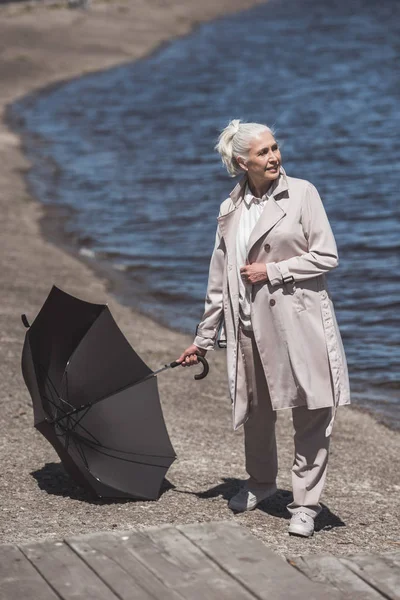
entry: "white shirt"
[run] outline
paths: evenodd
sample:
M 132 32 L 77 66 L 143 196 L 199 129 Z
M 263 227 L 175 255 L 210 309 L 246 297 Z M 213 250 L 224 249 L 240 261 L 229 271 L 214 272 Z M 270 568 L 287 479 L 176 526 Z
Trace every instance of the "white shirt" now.
M 244 200 L 236 240 L 236 245 L 237 271 L 239 287 L 239 315 L 242 327 L 248 330 L 252 330 L 250 306 L 252 285 L 244 283 L 240 273 L 240 268 L 246 265 L 247 249 L 248 242 L 253 229 L 262 213 L 266 203 L 270 197 L 275 186 L 272 184 L 265 195 L 260 199 L 253 196 L 247 183 L 244 192 Z

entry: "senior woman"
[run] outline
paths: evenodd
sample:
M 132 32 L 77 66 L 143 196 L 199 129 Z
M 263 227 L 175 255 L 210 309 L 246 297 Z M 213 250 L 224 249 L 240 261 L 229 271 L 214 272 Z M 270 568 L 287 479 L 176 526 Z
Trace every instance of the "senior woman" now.
M 281 164 L 281 154 L 272 130 L 265 125 L 232 120 L 222 132 L 216 147 L 230 175 L 244 175 L 220 208 L 215 245 L 210 264 L 205 310 L 193 343 L 178 359 L 184 367 L 197 363 L 197 354 L 203 355 L 214 346 L 223 325 L 226 333 L 229 388 L 232 401 L 234 429 L 244 424 L 246 470 L 250 476 L 239 492 L 229 501 L 229 507 L 236 511 L 253 510 L 259 502 L 276 493 L 277 455 L 275 432 L 276 410 L 292 408 L 295 453 L 292 475 L 293 501 L 288 506 L 291 517 L 288 533 L 308 537 L 314 533 L 314 520 L 321 509 L 319 501 L 325 480 L 331 432 L 337 406 L 351 403 L 346 360 L 325 275 L 339 263 L 335 240 L 319 195 L 315 187 L 306 180 L 287 176 Z

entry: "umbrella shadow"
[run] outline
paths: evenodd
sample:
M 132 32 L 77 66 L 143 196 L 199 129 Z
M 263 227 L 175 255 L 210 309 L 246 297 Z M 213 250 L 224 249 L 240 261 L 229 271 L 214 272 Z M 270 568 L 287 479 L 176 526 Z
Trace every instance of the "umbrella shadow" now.
M 33 478 L 37 481 L 39 488 L 49 494 L 71 498 L 71 499 L 98 505 L 119 504 L 130 502 L 151 502 L 151 500 L 128 498 L 98 498 L 80 486 L 76 484 L 66 471 L 61 463 L 46 463 L 43 467 L 30 473 Z M 167 491 L 176 487 L 165 478 L 160 490 L 160 497 Z
M 284 489 L 278 489 L 274 495 L 261 502 L 257 508 L 262 511 L 272 516 L 289 520 L 291 516 L 287 509 L 287 505 L 293 501 L 293 496 L 291 491 Z M 223 483 L 213 487 L 203 492 L 196 492 L 193 494 L 202 499 L 213 498 L 220 496 L 227 501 L 238 492 L 244 481 L 234 478 L 223 478 Z M 322 509 L 320 513 L 315 520 L 315 531 L 327 531 L 338 527 L 342 527 L 346 526 L 345 522 L 337 515 L 330 510 L 325 504 L 321 503 Z

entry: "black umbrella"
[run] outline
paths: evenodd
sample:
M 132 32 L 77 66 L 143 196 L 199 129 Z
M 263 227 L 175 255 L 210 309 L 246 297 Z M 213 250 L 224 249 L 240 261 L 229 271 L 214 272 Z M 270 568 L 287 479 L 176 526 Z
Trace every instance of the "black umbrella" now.
M 22 372 L 33 402 L 35 426 L 55 448 L 65 468 L 74 479 L 93 494 L 99 497 L 139 498 L 154 499 L 158 497 L 163 478 L 176 456 L 168 435 L 163 417 L 155 375 L 165 369 L 177 366 L 175 362 L 153 372 L 132 348 L 116 324 L 107 306 L 90 303 L 77 299 L 54 286 L 39 313 L 26 334 L 22 357 Z M 196 379 L 205 377 L 209 366 L 203 357 L 199 357 L 205 369 Z M 22 316 L 24 324 L 29 327 L 26 317 Z

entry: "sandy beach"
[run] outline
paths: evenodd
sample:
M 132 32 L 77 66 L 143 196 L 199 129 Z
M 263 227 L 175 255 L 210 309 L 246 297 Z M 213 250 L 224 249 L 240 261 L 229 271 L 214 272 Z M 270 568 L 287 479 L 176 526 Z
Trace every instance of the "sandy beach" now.
M 172 38 L 189 33 L 198 23 L 257 4 L 256 0 L 136 0 L 132 2 L 93 2 L 89 11 L 70 10 L 59 5 L 35 6 L 25 3 L 0 7 L 0 205 L 2 224 L 0 247 L 2 301 L 0 306 L 1 400 L 0 542 L 23 542 L 102 530 L 142 528 L 165 523 L 185 523 L 234 519 L 282 556 L 322 552 L 340 554 L 364 551 L 379 552 L 399 547 L 400 480 L 399 475 L 400 434 L 378 423 L 372 416 L 354 407 L 341 409 L 334 428 L 329 472 L 323 499 L 324 509 L 318 519 L 316 535 L 308 541 L 288 537 L 286 504 L 290 501 L 290 473 L 293 451 L 290 410 L 279 413 L 278 436 L 280 469 L 278 494 L 251 513 L 234 516 L 226 505 L 245 477 L 242 432 L 232 430 L 223 351 L 209 353 L 210 374 L 202 383 L 193 381 L 194 369 L 177 369 L 159 376 L 159 386 L 167 426 L 178 457 L 168 473 L 165 489 L 157 502 L 92 502 L 66 475 L 53 449 L 32 426 L 31 402 L 21 374 L 20 359 L 25 331 L 20 319 L 21 312 L 33 319 L 53 284 L 88 301 L 108 303 L 113 315 L 130 342 L 153 369 L 176 358 L 193 339 L 159 325 L 116 301 L 107 278 L 53 237 L 43 237 L 44 208 L 29 194 L 24 177 L 29 165 L 18 137 L 5 123 L 5 108 L 15 99 L 51 84 L 141 58 Z

